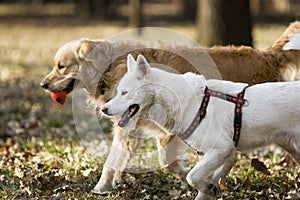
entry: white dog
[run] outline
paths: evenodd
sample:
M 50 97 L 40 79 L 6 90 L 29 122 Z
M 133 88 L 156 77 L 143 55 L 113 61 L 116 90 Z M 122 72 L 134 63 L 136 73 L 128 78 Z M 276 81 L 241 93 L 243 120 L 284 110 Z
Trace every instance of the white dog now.
M 232 98 L 245 88 L 246 84 L 217 80 L 206 80 L 203 76 L 190 73 L 180 75 L 171 73 L 151 67 L 143 56 L 139 55 L 136 62 L 132 56 L 128 54 L 128 71 L 117 86 L 117 96 L 103 106 L 102 111 L 108 115 L 115 115 L 123 113 L 118 123 L 119 126 L 124 127 L 136 117 L 140 117 L 152 120 L 168 133 L 175 134 L 184 139 L 186 143 L 196 150 L 204 152 L 204 155 L 187 176 L 188 183 L 200 191 L 195 199 L 206 199 L 215 198 L 218 194 L 218 181 L 228 173 L 237 160 L 236 151 L 243 151 L 275 143 L 290 153 L 299 164 L 300 161 L 300 82 L 268 83 L 256 85 L 246 88 L 243 103 L 248 102 L 242 108 L 243 117 L 240 132 L 240 137 L 236 146 L 233 140 L 234 128 L 235 103 L 228 101 L 228 97 Z M 212 95 L 207 103 L 206 115 L 196 127 L 191 129 L 191 124 L 197 116 L 199 107 L 206 95 L 206 88 L 211 91 L 226 92 L 218 98 Z M 193 130 L 190 135 L 186 135 L 187 130 Z

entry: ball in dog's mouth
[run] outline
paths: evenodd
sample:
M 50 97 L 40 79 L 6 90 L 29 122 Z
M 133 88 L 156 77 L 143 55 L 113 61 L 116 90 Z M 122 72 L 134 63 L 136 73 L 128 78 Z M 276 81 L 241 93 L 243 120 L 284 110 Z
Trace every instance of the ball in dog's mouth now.
M 50 95 L 53 101 L 59 103 L 61 105 L 63 105 L 66 99 L 67 93 L 66 91 L 63 91 L 59 92 L 50 92 Z
M 67 94 L 68 94 L 73 91 L 74 87 L 78 84 L 79 84 L 80 80 L 78 79 L 72 79 L 65 89 L 61 91 L 50 91 L 50 95 L 52 100 L 57 103 L 61 105 L 63 105 L 66 99 Z
M 128 123 L 131 118 L 137 113 L 140 107 L 138 104 L 134 104 L 130 105 L 128 109 L 121 115 L 121 118 L 118 123 L 118 126 L 123 127 L 125 127 Z

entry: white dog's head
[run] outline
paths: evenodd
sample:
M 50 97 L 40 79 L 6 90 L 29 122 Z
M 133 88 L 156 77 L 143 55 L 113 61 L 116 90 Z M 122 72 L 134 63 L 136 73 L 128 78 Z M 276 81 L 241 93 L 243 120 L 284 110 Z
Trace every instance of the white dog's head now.
M 116 96 L 104 105 L 102 109 L 102 112 L 110 116 L 117 115 L 123 113 L 119 122 L 117 123 L 121 127 L 125 127 L 132 118 L 140 116 L 149 106 L 153 104 L 155 95 L 155 91 L 153 85 L 151 74 L 151 69 L 149 64 L 141 54 L 138 57 L 136 62 L 133 57 L 130 53 L 127 58 L 127 72 L 121 80 L 117 88 L 117 92 Z

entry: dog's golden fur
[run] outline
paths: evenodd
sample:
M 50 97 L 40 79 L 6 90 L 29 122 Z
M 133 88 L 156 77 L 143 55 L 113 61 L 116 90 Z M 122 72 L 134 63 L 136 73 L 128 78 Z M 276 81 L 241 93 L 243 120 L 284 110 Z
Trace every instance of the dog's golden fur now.
M 54 60 L 55 64 L 53 70 L 44 79 L 41 84 L 46 89 L 50 91 L 64 90 L 72 79 L 79 79 L 93 99 L 96 107 L 100 107 L 106 102 L 112 98 L 114 94 L 114 88 L 126 71 L 126 59 L 128 52 L 136 57 L 139 54 L 143 54 L 150 63 L 164 65 L 172 68 L 168 70 L 180 73 L 184 73 L 189 71 L 206 75 L 209 78 L 216 78 L 238 82 L 246 82 L 250 84 L 255 84 L 264 82 L 283 81 L 292 81 L 298 79 L 297 73 L 300 68 L 299 62 L 300 54 L 298 50 L 283 51 L 282 46 L 289 40 L 289 36 L 297 32 L 300 28 L 300 22 L 295 22 L 290 25 L 279 39 L 268 49 L 263 51 L 244 46 L 217 46 L 205 49 L 196 47 L 169 46 L 162 43 L 158 46 L 154 48 L 141 44 L 123 41 L 114 42 L 99 40 L 80 39 L 64 45 L 57 53 Z M 139 145 L 139 140 L 125 136 L 125 131 L 117 127 L 114 129 L 114 135 L 113 145 L 124 152 L 120 153 L 110 152 L 109 157 L 113 156 L 115 161 L 119 162 L 120 166 L 119 170 L 111 169 L 108 167 L 104 167 L 101 178 L 94 190 L 97 194 L 109 191 L 119 174 L 118 171 L 124 168 L 128 160 L 130 150 L 134 151 Z M 157 137 L 159 152 L 166 157 L 170 157 L 169 152 L 174 157 L 178 156 L 171 153 L 169 149 L 175 148 L 170 145 L 177 138 L 168 137 L 160 130 L 149 121 L 140 120 L 136 129 L 137 133 L 149 128 L 161 133 Z M 170 162 L 165 160 L 161 164 L 179 175 L 183 178 L 186 172 L 179 165 L 176 160 Z M 193 58 L 194 62 L 190 63 L 187 57 Z M 207 60 L 207 56 L 211 58 L 213 62 Z M 178 145 L 175 141 L 173 146 Z
M 211 78 L 216 78 L 238 82 L 246 82 L 250 84 L 255 84 L 264 82 L 279 81 L 283 80 L 280 73 L 280 66 L 275 55 L 269 53 L 269 52 L 257 50 L 250 47 L 243 46 L 239 47 L 231 46 L 224 47 L 218 46 L 207 49 L 180 47 L 180 51 L 182 55 L 189 54 L 189 55 L 199 59 L 199 64 L 201 64 L 201 57 L 203 58 L 203 62 L 207 62 L 207 67 L 200 70 L 187 60 L 175 53 L 171 51 L 151 48 L 135 50 L 129 52 L 135 57 L 139 54 L 143 55 L 148 59 L 150 63 L 159 63 L 159 64 L 171 67 L 175 72 L 179 73 L 192 72 L 204 74 Z M 114 60 L 108 69 L 104 74 L 98 85 L 98 89 L 95 97 L 96 99 L 101 98 L 101 102 L 106 102 L 112 98 L 112 90 L 126 71 L 126 55 L 122 55 Z M 205 56 L 210 56 L 213 61 L 216 65 L 218 70 L 216 77 L 211 75 L 214 67 L 211 62 L 206 61 Z M 107 90 L 104 95 L 100 95 L 102 84 L 105 84 Z

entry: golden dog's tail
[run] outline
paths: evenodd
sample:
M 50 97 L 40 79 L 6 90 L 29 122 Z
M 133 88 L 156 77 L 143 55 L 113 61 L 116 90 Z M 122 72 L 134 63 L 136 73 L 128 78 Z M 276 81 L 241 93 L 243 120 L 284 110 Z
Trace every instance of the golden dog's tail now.
M 278 52 L 294 49 L 300 50 L 300 22 L 298 21 L 294 21 L 296 22 L 293 22 L 288 26 L 284 32 L 275 42 L 268 50 L 271 51 L 273 51 L 273 53 Z
M 281 48 L 284 50 L 300 50 L 300 30 L 297 30 L 299 31 L 295 34 L 290 36 L 289 41 L 290 42 L 288 42 Z

